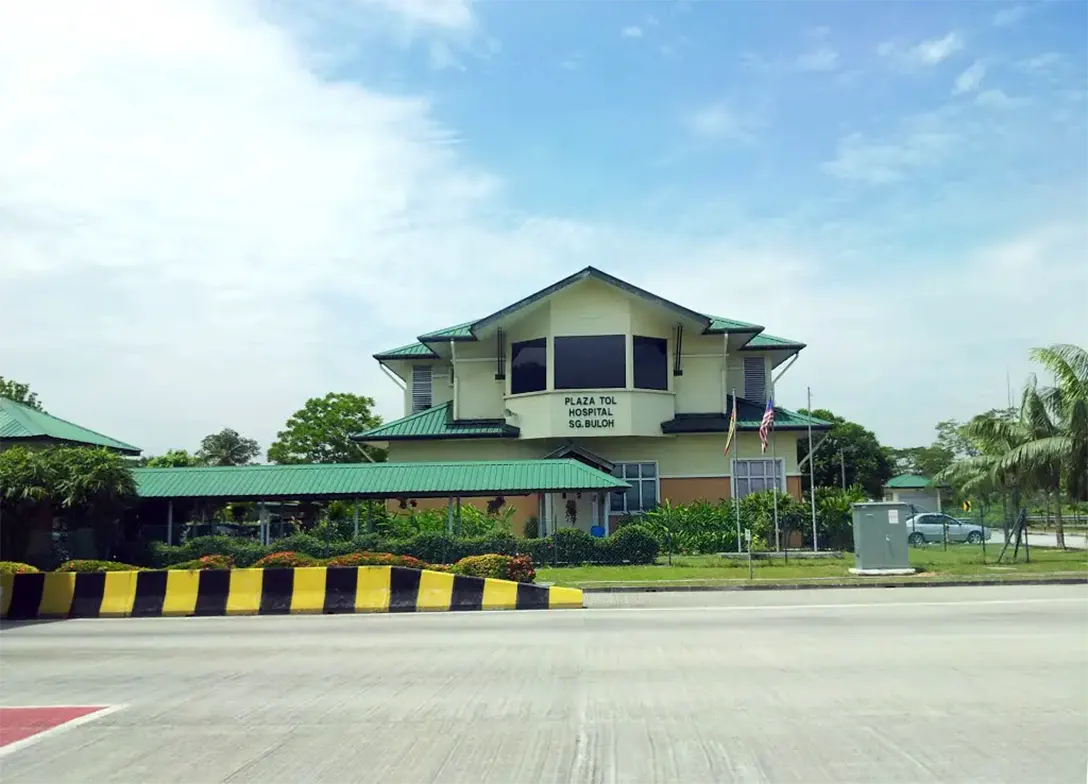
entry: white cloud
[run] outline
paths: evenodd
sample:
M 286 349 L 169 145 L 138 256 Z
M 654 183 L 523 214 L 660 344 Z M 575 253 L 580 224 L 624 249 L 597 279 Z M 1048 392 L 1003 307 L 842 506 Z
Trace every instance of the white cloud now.
M 835 157 L 822 165 L 825 171 L 836 178 L 876 185 L 899 181 L 906 178 L 917 170 L 933 166 L 944 159 L 955 142 L 955 136 L 950 131 L 935 125 L 923 125 L 880 139 L 873 139 L 859 133 L 848 134 L 838 141 Z
M 798 56 L 797 66 L 800 70 L 807 71 L 825 71 L 834 70 L 837 66 L 839 57 L 837 51 L 828 46 L 824 45 Z
M 1062 55 L 1054 52 L 1047 52 L 1036 56 L 1018 61 L 1016 65 L 1020 70 L 1030 73 L 1038 73 L 1048 71 L 1061 62 L 1063 59 Z
M 354 83 L 320 77 L 294 33 L 270 22 L 263 4 L 190 0 L 88 4 L 73 0 L 69 5 L 0 3 L 0 335 L 4 375 L 32 383 L 53 412 L 156 452 L 172 447 L 194 448 L 206 433 L 228 425 L 267 444 L 304 399 L 336 390 L 371 394 L 385 416 L 399 416 L 402 398 L 369 356 L 424 332 L 484 314 L 591 263 L 687 304 L 767 324 L 770 331 L 809 342 L 800 364 L 786 376 L 784 405 L 800 406 L 803 384 L 812 383 L 817 402 L 859 419 L 893 440 L 925 442 L 935 419 L 987 407 L 964 398 L 979 388 L 978 378 L 1035 343 L 1083 339 L 1084 237 L 1030 233 L 979 253 L 967 272 L 958 258 L 941 259 L 939 285 L 913 270 L 932 259 L 912 255 L 892 267 L 903 274 L 841 278 L 841 245 L 821 251 L 805 232 L 786 232 L 805 250 L 769 244 L 774 227 L 758 226 L 756 242 L 717 226 L 712 236 L 681 235 L 667 224 L 642 232 L 541 215 L 509 214 L 501 178 L 465 162 L 454 131 L 438 122 L 427 99 L 419 96 L 383 94 Z M 938 129 L 923 126 L 883 139 L 858 138 L 843 144 L 838 176 L 893 179 L 944 154 Z M 690 131 L 705 140 L 743 136 L 751 124 L 720 103 L 688 116 Z M 902 355 L 911 372 L 947 382 L 920 390 L 933 397 L 915 401 L 894 360 L 864 391 L 855 387 L 857 368 L 877 357 Z M 409 20 L 445 33 L 467 23 L 454 4 Z M 903 301 L 934 317 L 903 326 Z M 995 313 L 1029 314 L 1024 319 L 994 318 Z
M 364 6 L 369 3 L 385 8 L 394 14 L 410 22 L 452 29 L 465 29 L 474 25 L 474 18 L 471 9 L 471 0 L 350 0 L 351 3 L 357 3 Z
M 622 29 L 621 36 L 625 38 L 639 38 L 643 37 L 643 32 L 641 28 L 633 24 Z
M 905 68 L 921 68 L 934 66 L 950 58 L 963 48 L 964 42 L 960 34 L 954 31 L 939 38 L 933 38 L 922 41 L 916 45 L 905 48 L 898 43 L 890 41 L 883 42 L 877 46 L 877 52 L 880 56 L 892 59 L 901 66 Z
M 872 427 L 886 444 L 909 446 L 930 443 L 938 419 L 963 418 L 1005 403 L 1005 367 L 1018 384 L 1031 368 L 1026 352 L 1032 347 L 1062 341 L 1086 344 L 1088 331 L 1080 301 L 1088 285 L 1085 229 L 1071 225 L 1046 225 L 1005 236 L 971 250 L 965 258 L 955 252 L 901 264 L 886 257 L 873 262 L 872 274 L 859 273 L 846 280 L 836 275 L 831 253 L 790 245 L 721 243 L 685 257 L 683 266 L 671 266 L 655 278 L 636 282 L 694 308 L 764 324 L 771 333 L 807 342 L 796 365 L 783 376 L 777 396 L 787 408 L 804 405 L 806 386 L 811 386 L 815 404 Z M 758 296 L 722 304 L 723 291 L 758 292 Z M 859 371 L 866 380 L 866 395 L 856 393 Z M 942 379 L 940 384 L 912 383 L 918 379 Z M 1047 281 L 1047 285 L 1025 285 L 1026 281 Z M 768 285 L 767 270 L 773 271 L 773 285 Z
M 982 91 L 977 94 L 974 102 L 980 106 L 996 108 L 1010 108 L 1021 103 L 1007 95 L 1003 90 L 994 88 Z
M 583 259 L 570 243 L 585 241 L 564 222 L 511 223 L 501 211 L 499 179 L 461 163 L 451 132 L 435 122 L 425 99 L 383 95 L 351 83 L 324 81 L 311 72 L 289 36 L 265 20 L 255 4 L 184 1 L 134 2 L 112 6 L 0 4 L 0 225 L 0 315 L 5 374 L 32 382 L 58 413 L 151 449 L 194 445 L 202 434 L 229 424 L 265 443 L 307 397 L 338 389 L 375 393 L 386 414 L 399 401 L 368 355 L 461 316 L 460 283 L 469 266 L 490 286 L 500 288 L 532 267 L 540 278 L 560 277 Z
M 955 81 L 953 92 L 956 94 L 960 94 L 976 90 L 980 84 L 986 73 L 986 67 L 984 63 L 980 61 L 975 61 L 972 65 L 961 73 Z
M 718 102 L 700 108 L 682 117 L 683 124 L 692 135 L 705 140 L 723 140 L 747 138 L 750 128 L 750 120 L 729 108 L 725 103 Z
M 1020 4 L 1004 8 L 996 13 L 992 19 L 992 24 L 997 27 L 1006 27 L 1016 25 L 1026 14 L 1028 9 L 1026 5 Z

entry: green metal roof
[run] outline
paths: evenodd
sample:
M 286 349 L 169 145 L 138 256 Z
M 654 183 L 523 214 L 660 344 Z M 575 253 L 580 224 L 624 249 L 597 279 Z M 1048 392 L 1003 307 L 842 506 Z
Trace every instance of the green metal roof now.
M 424 334 L 418 337 L 419 341 L 427 342 L 455 340 L 476 340 L 472 331 L 475 321 L 466 322 L 466 323 Z
M 704 316 L 710 320 L 710 326 L 705 330 L 705 334 L 716 334 L 740 332 L 759 332 L 764 328 L 759 325 L 711 315 Z
M 541 300 L 577 282 L 590 278 L 597 279 L 631 294 L 676 312 L 681 316 L 704 323 L 703 334 L 757 333 L 743 348 L 752 349 L 761 348 L 802 349 L 806 344 L 769 335 L 761 334 L 764 328 L 759 325 L 727 318 L 696 312 L 589 266 L 580 271 L 481 319 L 434 331 L 418 336 L 417 342 L 375 354 L 374 358 L 379 360 L 400 359 L 433 358 L 438 356 L 425 344 L 446 341 L 476 341 L 475 329 L 512 314 Z
M 421 343 L 417 342 L 375 354 L 374 358 L 379 360 L 388 359 L 402 359 L 425 358 L 433 359 L 438 357 L 430 348 Z
M 793 349 L 800 350 L 807 345 L 800 342 L 763 333 L 759 333 L 751 338 L 740 350 L 767 349 Z
M 138 455 L 141 449 L 6 398 L 0 398 L 0 440 L 49 440 L 71 444 L 79 444 L 104 447 L 127 454 Z
M 728 432 L 732 403 L 730 399 L 727 412 L 679 414 L 671 420 L 661 423 L 662 432 L 668 434 L 722 432 Z M 807 430 L 810 423 L 813 430 L 828 430 L 834 425 L 830 422 L 775 406 L 775 431 L 789 430 Z M 737 397 L 737 430 L 759 430 L 761 423 L 765 405 Z
M 453 421 L 452 416 L 452 403 L 445 403 L 364 432 L 353 435 L 352 439 L 358 441 L 381 442 L 393 440 L 499 438 L 503 437 L 516 438 L 520 435 L 520 429 L 500 419 L 472 420 Z
M 268 500 L 276 498 L 337 497 L 356 498 L 435 497 L 534 493 L 545 491 L 584 491 L 628 488 L 627 483 L 573 459 L 551 460 L 285 465 L 167 468 L 142 468 L 132 470 L 141 498 L 200 498 Z
M 924 489 L 932 487 L 932 481 L 928 478 L 924 476 L 911 474 L 904 474 L 892 478 L 886 483 L 885 487 L 895 489 Z

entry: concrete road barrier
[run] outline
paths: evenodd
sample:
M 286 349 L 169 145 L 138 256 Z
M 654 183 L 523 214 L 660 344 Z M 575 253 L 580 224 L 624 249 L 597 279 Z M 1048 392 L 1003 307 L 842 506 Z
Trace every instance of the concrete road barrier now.
M 401 567 L 366 566 L 174 571 L 54 573 L 0 575 L 0 617 L 9 620 L 64 618 L 254 615 L 325 613 L 400 612 L 578 608 L 583 606 L 582 590 L 475 577 Z

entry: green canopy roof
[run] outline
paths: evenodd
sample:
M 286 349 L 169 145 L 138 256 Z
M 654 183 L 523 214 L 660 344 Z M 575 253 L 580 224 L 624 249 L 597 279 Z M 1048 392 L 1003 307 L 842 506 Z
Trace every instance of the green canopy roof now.
M 81 445 L 105 447 L 125 454 L 138 455 L 141 449 L 9 399 L 0 397 L 0 441 L 54 441 L 61 445 Z
M 624 489 L 627 483 L 572 459 L 444 462 L 282 465 L 261 465 L 218 467 L 144 468 L 133 470 L 140 498 L 213 498 L 229 500 L 269 500 L 277 498 L 371 498 L 477 496 L 508 494 L 525 494 L 544 491 L 586 491 Z
M 452 403 L 447 402 L 352 436 L 353 440 L 368 442 L 381 442 L 395 440 L 442 439 L 515 438 L 520 435 L 520 429 L 500 419 L 452 420 Z

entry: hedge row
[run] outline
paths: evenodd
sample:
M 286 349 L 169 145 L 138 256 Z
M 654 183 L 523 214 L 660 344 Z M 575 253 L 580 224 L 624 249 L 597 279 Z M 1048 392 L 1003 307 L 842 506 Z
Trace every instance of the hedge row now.
M 299 534 L 276 540 L 268 547 L 249 540 L 224 536 L 197 537 L 177 547 L 158 543 L 151 548 L 150 562 L 142 565 L 161 568 L 191 561 L 209 555 L 227 555 L 239 568 L 252 566 L 270 554 L 287 551 L 317 559 L 326 559 L 363 552 L 410 556 L 428 564 L 453 564 L 467 557 L 495 554 L 511 556 L 528 555 L 536 565 L 561 565 L 590 563 L 613 564 L 649 564 L 654 562 L 659 552 L 657 540 L 639 525 L 627 525 L 606 538 L 595 538 L 577 529 L 561 529 L 553 537 L 527 539 L 504 535 L 475 538 L 456 538 L 443 534 L 422 534 L 406 539 L 385 539 L 375 534 L 367 534 L 350 540 L 330 541 L 304 534 Z

